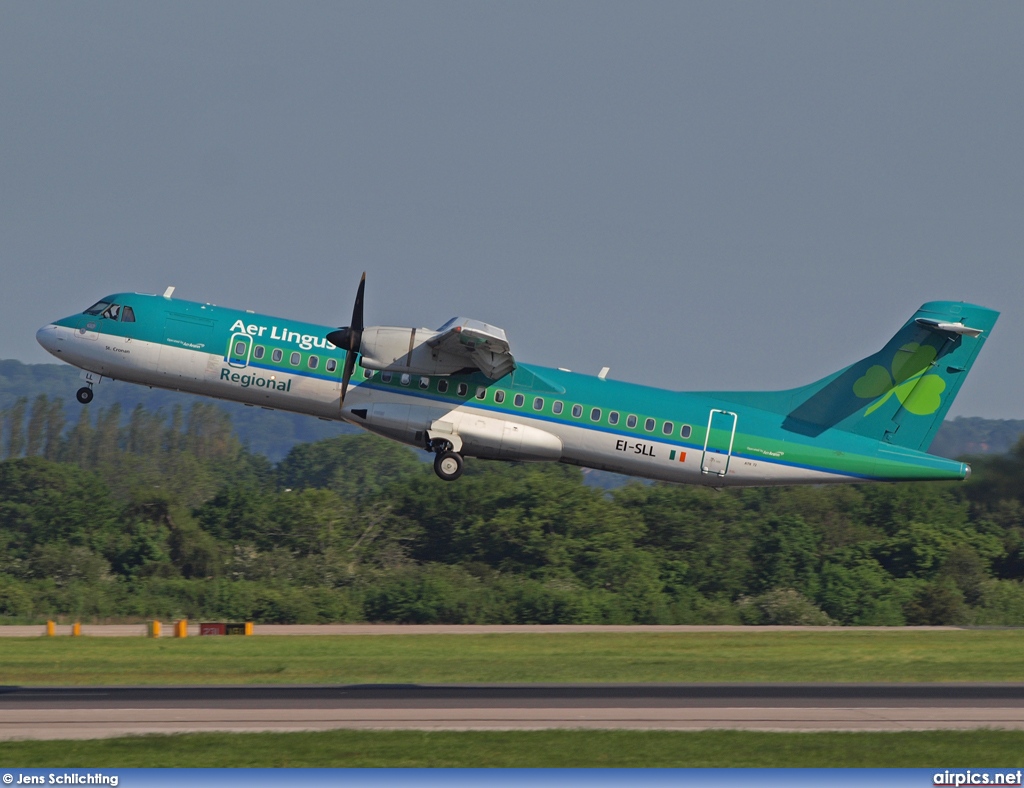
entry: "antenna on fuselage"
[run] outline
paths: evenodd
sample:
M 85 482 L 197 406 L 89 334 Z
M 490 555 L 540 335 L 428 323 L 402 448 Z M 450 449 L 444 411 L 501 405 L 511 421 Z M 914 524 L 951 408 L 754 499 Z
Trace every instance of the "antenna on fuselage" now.
M 175 289 L 175 286 L 170 286 L 166 288 L 163 294 L 164 298 L 170 299 Z

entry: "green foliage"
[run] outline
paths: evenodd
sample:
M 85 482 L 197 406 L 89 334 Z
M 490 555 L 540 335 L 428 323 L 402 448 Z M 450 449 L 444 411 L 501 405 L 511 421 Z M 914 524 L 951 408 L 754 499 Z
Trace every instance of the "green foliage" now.
M 632 483 L 608 492 L 588 486 L 579 470 L 568 466 L 470 461 L 459 483 L 441 483 L 415 452 L 371 435 L 348 435 L 296 447 L 277 465 L 244 449 L 224 411 L 206 402 L 156 413 L 137 406 L 126 415 L 118 407 L 81 409 L 78 423 L 64 433 L 61 406 L 44 395 L 11 403 L 0 446 L 24 455 L 0 463 L 0 617 L 10 621 L 74 615 L 108 619 L 182 615 L 286 622 L 369 621 L 497 623 L 987 624 L 1024 624 L 1024 448 L 979 462 L 969 484 L 911 484 L 726 490 Z M 11 411 L 25 422 L 20 432 L 12 425 Z
M 836 623 L 812 602 L 794 589 L 786 588 L 773 590 L 755 597 L 741 597 L 737 602 L 742 623 L 756 625 L 777 625 L 824 626 Z
M 378 497 L 390 483 L 408 479 L 422 472 L 422 464 L 417 461 L 414 454 L 404 447 L 389 441 L 382 441 L 368 434 L 353 435 L 295 446 L 277 467 L 278 484 L 286 489 L 323 488 L 332 490 L 342 497 L 357 501 L 363 501 Z
M 982 584 L 980 603 L 975 615 L 975 623 L 981 625 L 1002 625 L 1024 627 L 1024 583 L 1019 581 L 999 580 L 991 580 Z
M 913 625 L 955 625 L 968 623 L 970 618 L 961 593 L 952 582 L 938 581 L 921 585 L 911 602 L 905 608 L 907 623 Z

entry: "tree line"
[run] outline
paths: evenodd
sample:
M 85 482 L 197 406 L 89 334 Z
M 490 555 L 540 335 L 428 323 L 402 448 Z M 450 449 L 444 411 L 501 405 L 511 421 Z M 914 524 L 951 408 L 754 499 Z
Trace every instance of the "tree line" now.
M 22 443 L 21 452 L 11 451 L 7 438 L 20 433 L 25 436 L 28 418 L 34 413 L 40 395 L 47 395 L 52 418 L 58 418 L 58 402 L 62 402 L 64 421 L 72 424 L 78 420 L 81 408 L 72 393 L 82 385 L 78 369 L 66 364 L 26 364 L 11 360 L 0 360 L 0 423 L 0 458 L 22 456 L 26 447 Z M 232 402 L 217 402 L 218 407 L 229 415 L 236 434 L 243 444 L 275 461 L 281 460 L 294 445 L 355 432 L 357 428 L 338 422 L 328 422 L 282 411 L 270 411 Z M 147 411 L 170 414 L 175 406 L 181 406 L 187 411 L 193 404 L 209 402 L 198 395 L 146 387 L 119 381 L 106 380 L 94 388 L 95 399 L 90 408 L 120 406 L 123 422 L 140 403 Z M 54 399 L 54 392 L 65 392 L 63 400 Z
M 1008 454 L 977 459 L 968 483 L 756 488 L 726 491 L 635 482 L 610 491 L 588 487 L 578 469 L 560 465 L 470 462 L 458 483 L 442 483 L 416 452 L 368 434 L 349 435 L 296 446 L 277 464 L 244 448 L 224 411 L 210 403 L 157 411 L 83 408 L 77 422 L 65 426 L 60 405 L 39 396 L 5 424 L 0 479 L 0 621 L 39 621 L 56 616 L 108 621 L 179 617 L 287 622 L 380 621 L 428 623 L 716 623 L 862 625 L 943 624 L 1024 625 L 1024 443 Z

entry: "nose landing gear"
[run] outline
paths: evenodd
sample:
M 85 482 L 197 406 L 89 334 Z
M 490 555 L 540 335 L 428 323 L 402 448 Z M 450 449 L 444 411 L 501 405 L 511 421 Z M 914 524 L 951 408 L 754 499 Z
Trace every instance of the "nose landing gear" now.
M 86 386 L 79 389 L 76 393 L 77 400 L 82 404 L 89 404 L 93 399 L 94 393 L 91 387 Z
M 427 449 L 435 452 L 434 469 L 437 476 L 445 481 L 454 481 L 462 475 L 464 468 L 464 462 L 461 454 L 453 450 L 452 445 L 448 440 L 430 440 Z

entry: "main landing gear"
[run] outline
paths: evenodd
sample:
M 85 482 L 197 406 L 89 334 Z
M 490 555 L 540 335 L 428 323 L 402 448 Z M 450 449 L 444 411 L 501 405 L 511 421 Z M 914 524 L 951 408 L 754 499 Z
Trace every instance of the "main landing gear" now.
M 434 470 L 437 476 L 445 481 L 454 481 L 462 475 L 464 468 L 463 457 L 458 452 L 452 451 L 452 445 L 447 441 L 430 441 L 429 450 L 435 451 Z
M 91 387 L 86 386 L 79 389 L 76 393 L 77 400 L 82 404 L 89 404 L 93 399 L 94 393 Z

